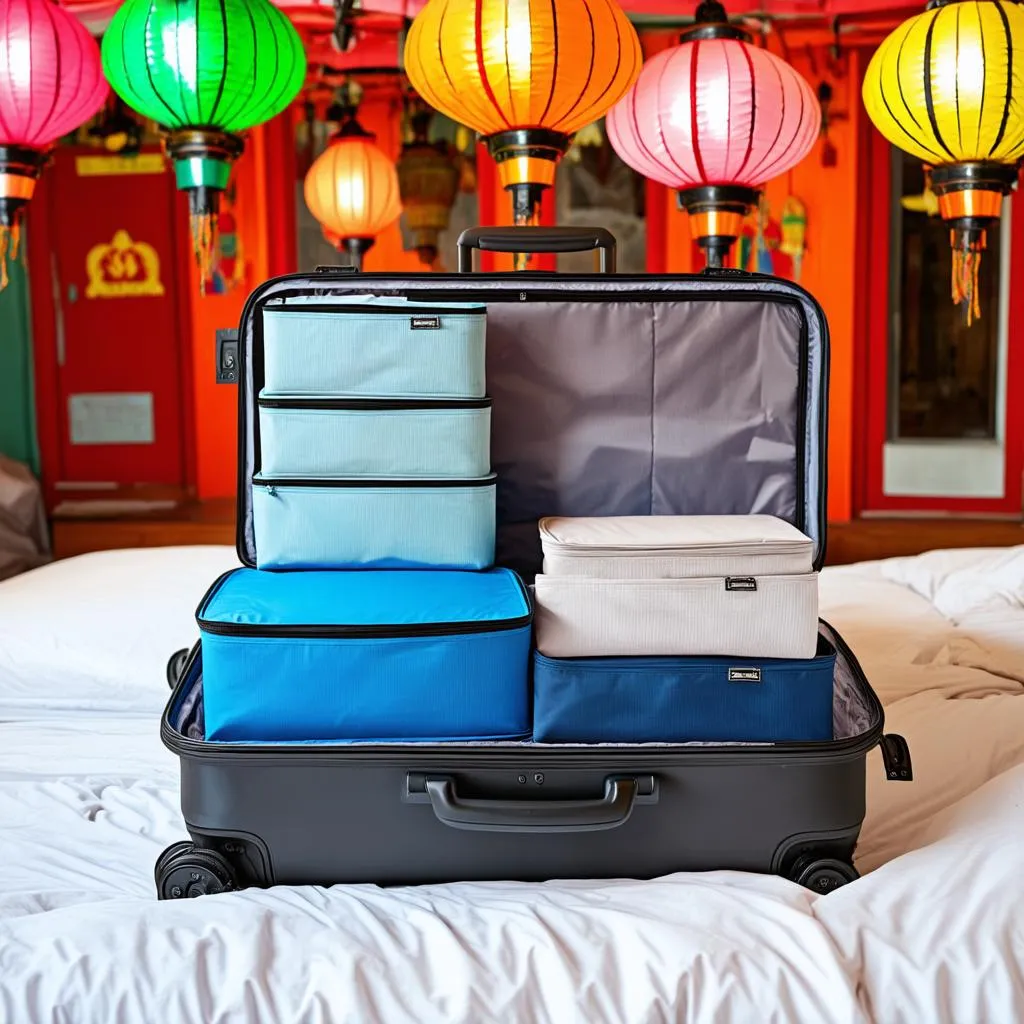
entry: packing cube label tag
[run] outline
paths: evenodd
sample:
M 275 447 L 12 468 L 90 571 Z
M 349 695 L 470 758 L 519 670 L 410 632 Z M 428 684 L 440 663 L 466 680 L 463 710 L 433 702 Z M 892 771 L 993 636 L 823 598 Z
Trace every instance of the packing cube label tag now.
M 758 668 L 730 668 L 728 671 L 728 682 L 742 682 L 757 683 L 761 682 L 761 670 Z
M 415 316 L 410 318 L 410 325 L 412 330 L 435 330 L 440 329 L 441 325 L 439 316 Z

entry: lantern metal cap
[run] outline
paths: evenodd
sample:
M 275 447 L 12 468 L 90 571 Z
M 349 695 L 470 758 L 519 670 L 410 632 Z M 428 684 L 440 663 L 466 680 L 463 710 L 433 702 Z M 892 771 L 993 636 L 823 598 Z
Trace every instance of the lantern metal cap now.
M 715 39 L 733 39 L 745 42 L 752 42 L 752 35 L 741 27 L 730 23 L 725 7 L 719 0 L 703 0 L 697 7 L 693 26 L 683 31 L 679 37 L 679 43 Z
M 195 157 L 230 162 L 239 157 L 244 149 L 244 140 L 237 135 L 213 128 L 187 128 L 170 131 L 165 140 L 165 146 L 168 156 L 174 160 L 182 160 Z
M 939 165 L 931 169 L 931 182 L 936 195 L 941 195 L 956 191 L 983 190 L 998 192 L 1003 195 L 1009 194 L 1016 187 L 1019 171 L 1019 164 L 1008 164 L 991 161 L 971 161 L 958 163 Z

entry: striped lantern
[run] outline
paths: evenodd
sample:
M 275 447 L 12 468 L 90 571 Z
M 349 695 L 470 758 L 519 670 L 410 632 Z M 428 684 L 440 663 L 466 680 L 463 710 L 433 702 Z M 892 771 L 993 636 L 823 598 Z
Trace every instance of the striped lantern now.
M 372 246 L 377 235 L 392 223 L 401 213 L 398 178 L 394 163 L 375 145 L 375 136 L 361 127 L 356 120 L 354 106 L 343 108 L 341 125 L 324 151 L 313 163 L 304 180 L 304 195 L 309 210 L 321 225 L 323 236 L 340 251 L 348 252 L 352 265 L 361 268 L 363 256 Z
M 0 290 L 7 285 L 7 257 L 17 258 L 21 220 L 53 143 L 95 115 L 103 105 L 109 90 L 102 74 L 98 45 L 85 28 L 69 13 L 48 0 L 4 0 L 4 29 L 0 37 L 0 170 Z
M 515 223 L 535 222 L 542 192 L 553 184 L 556 166 L 569 147 L 575 132 L 600 118 L 633 82 L 643 60 L 637 33 L 615 0 L 554 0 L 535 4 L 525 0 L 427 0 L 410 27 L 405 46 L 405 68 L 412 86 L 432 107 L 481 134 L 497 164 L 500 183 L 512 195 Z
M 888 141 L 919 159 L 931 169 L 931 186 L 938 200 L 940 216 L 949 224 L 953 251 L 952 296 L 955 303 L 963 304 L 968 324 L 979 316 L 978 275 L 982 254 L 987 244 L 986 227 L 1000 217 L 1003 197 L 1016 187 L 1019 166 L 1024 153 L 1024 97 L 1020 94 L 1024 75 L 1024 10 L 1018 4 L 996 0 L 933 0 L 926 11 L 901 24 L 879 47 L 867 68 L 863 88 L 864 102 L 871 120 Z
M 689 213 L 692 232 L 711 266 L 721 266 L 741 230 L 743 220 L 757 204 L 763 184 L 788 170 L 807 155 L 820 132 L 821 109 L 809 84 L 788 63 L 753 45 L 749 33 L 729 23 L 723 6 L 715 0 L 706 0 L 698 7 L 693 27 L 682 33 L 680 45 L 661 52 L 646 63 L 635 85 L 609 113 L 605 124 L 613 147 L 624 162 L 643 175 L 677 190 L 680 207 Z

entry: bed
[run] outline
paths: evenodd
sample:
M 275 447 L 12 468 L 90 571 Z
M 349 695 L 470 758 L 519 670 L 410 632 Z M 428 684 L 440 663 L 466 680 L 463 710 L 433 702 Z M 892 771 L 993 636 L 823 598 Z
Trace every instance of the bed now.
M 0 584 L 0 1023 L 68 1022 L 79 1024 L 434 1022 L 708 1022 L 838 1022 L 1016 1024 L 1024 1013 L 1024 548 L 941 552 L 824 571 L 822 613 L 845 634 L 886 706 L 887 726 L 909 739 L 916 781 L 886 784 L 877 751 L 868 762 L 868 812 L 858 853 L 861 880 L 822 898 L 779 878 L 724 872 L 639 881 L 468 884 L 384 890 L 370 886 L 282 888 L 158 904 L 153 895 L 152 866 L 161 849 L 184 835 L 177 804 L 177 763 L 157 739 L 168 655 L 196 637 L 191 612 L 208 583 L 236 560 L 230 548 L 200 547 L 98 553 L 56 563 Z

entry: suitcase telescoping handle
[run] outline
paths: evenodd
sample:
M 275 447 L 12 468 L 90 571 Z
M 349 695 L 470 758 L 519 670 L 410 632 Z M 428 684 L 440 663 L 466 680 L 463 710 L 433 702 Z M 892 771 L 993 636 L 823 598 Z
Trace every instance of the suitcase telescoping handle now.
M 453 778 L 445 776 L 409 776 L 407 799 L 411 802 L 429 802 L 438 820 L 449 827 L 467 830 L 524 833 L 560 833 L 605 830 L 617 827 L 628 821 L 641 790 L 648 793 L 647 801 L 657 794 L 653 777 L 608 777 L 605 781 L 604 796 L 598 799 L 572 800 L 540 800 L 466 799 L 459 796 Z
M 524 226 L 520 227 L 477 227 L 464 230 L 458 238 L 458 272 L 471 273 L 473 268 L 473 250 L 508 253 L 553 254 L 598 250 L 600 274 L 613 274 L 616 268 L 616 240 L 607 229 L 599 227 L 546 227 Z

